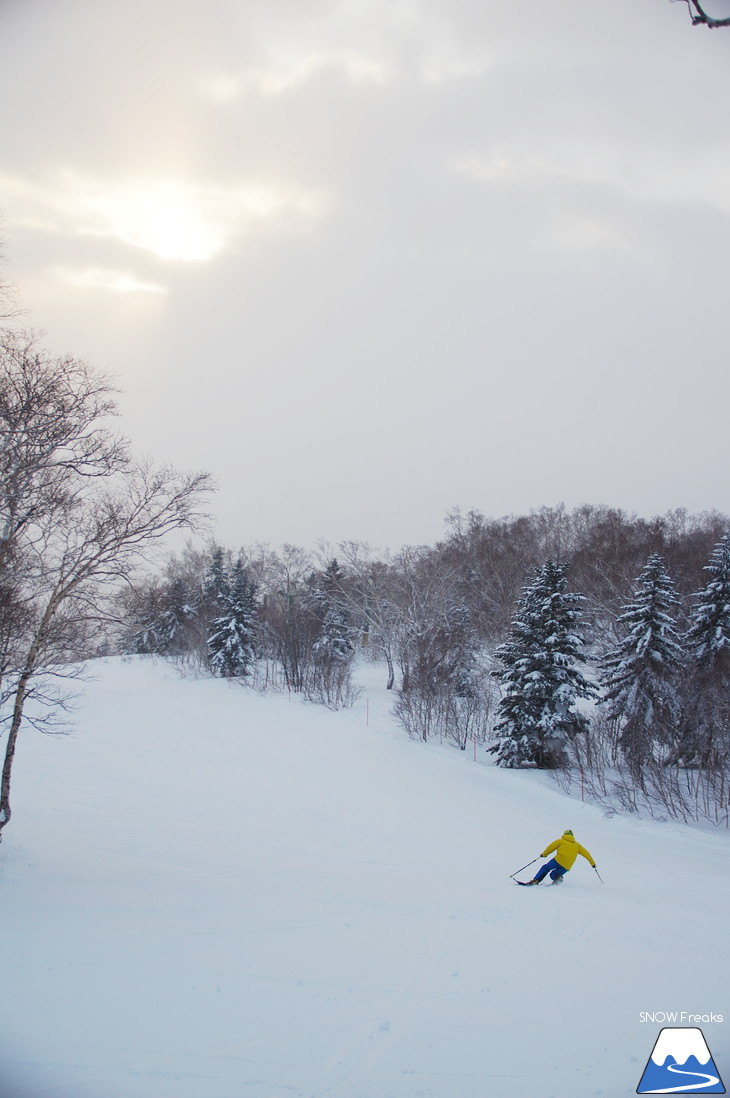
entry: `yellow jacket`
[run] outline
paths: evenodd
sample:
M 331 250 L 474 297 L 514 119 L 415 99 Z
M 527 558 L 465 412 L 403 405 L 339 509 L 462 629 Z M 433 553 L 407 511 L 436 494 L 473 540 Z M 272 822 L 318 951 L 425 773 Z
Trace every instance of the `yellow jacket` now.
M 544 858 L 555 851 L 555 859 L 559 865 L 568 870 L 573 866 L 579 854 L 586 858 L 594 869 L 596 864 L 589 851 L 576 841 L 572 835 L 563 835 L 548 846 L 539 857 Z

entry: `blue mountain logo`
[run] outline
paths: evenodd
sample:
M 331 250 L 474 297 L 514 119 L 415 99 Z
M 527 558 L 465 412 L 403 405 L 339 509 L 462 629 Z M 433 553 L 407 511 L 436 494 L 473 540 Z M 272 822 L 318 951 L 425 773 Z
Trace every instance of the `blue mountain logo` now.
M 725 1089 L 707 1044 L 701 1030 L 696 1028 L 663 1028 L 657 1039 L 637 1089 L 637 1094 L 726 1094 Z

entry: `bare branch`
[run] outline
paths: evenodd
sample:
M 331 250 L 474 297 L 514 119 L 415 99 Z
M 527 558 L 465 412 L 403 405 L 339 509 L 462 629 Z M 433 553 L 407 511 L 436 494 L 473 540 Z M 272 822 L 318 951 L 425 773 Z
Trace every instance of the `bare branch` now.
M 730 26 L 730 16 L 719 18 L 712 16 L 705 11 L 698 0 L 679 0 L 686 3 L 690 12 L 692 23 L 694 25 L 705 25 L 713 29 Z
M 110 592 L 174 530 L 199 528 L 204 516 L 203 500 L 213 487 L 205 473 L 183 474 L 170 467 L 132 460 L 127 442 L 109 428 L 108 419 L 117 415 L 113 388 L 106 377 L 73 357 L 53 358 L 41 347 L 36 333 L 0 331 L 0 697 L 10 712 L 5 719 L 9 726 L 0 789 L 0 832 L 10 818 L 10 779 L 17 738 L 28 700 L 37 692 L 38 682 L 69 668 L 98 641 L 100 624 L 106 619 Z M 53 693 L 51 708 L 60 706 L 62 698 Z M 33 722 L 46 720 L 33 711 Z

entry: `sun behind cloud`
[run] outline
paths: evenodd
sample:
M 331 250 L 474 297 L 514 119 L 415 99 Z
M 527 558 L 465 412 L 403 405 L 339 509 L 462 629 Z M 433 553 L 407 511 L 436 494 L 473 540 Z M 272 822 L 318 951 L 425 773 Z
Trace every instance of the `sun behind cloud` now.
M 180 179 L 137 176 L 119 180 L 96 180 L 66 169 L 55 181 L 40 185 L 20 178 L 3 179 L 4 191 L 13 198 L 10 220 L 42 232 L 115 240 L 169 262 L 204 263 L 212 260 L 237 238 L 262 230 L 287 233 L 307 231 L 321 219 L 328 206 L 328 198 L 322 192 L 303 189 L 292 184 L 270 183 L 216 185 Z
M 81 233 L 115 238 L 130 245 L 150 252 L 162 260 L 190 263 L 207 262 L 223 251 L 231 240 L 268 222 L 271 226 L 290 230 L 296 225 L 302 227 L 323 212 L 322 196 L 282 186 L 250 186 L 232 187 L 204 186 L 176 180 L 138 180 L 86 193 L 81 204 L 86 215 Z
M 224 249 L 227 237 L 226 220 L 216 210 L 217 203 L 206 202 L 195 188 L 185 183 L 149 181 L 117 186 L 86 195 L 83 204 L 86 215 L 86 224 L 80 231 L 85 234 L 115 238 L 152 253 L 163 261 L 206 262 Z

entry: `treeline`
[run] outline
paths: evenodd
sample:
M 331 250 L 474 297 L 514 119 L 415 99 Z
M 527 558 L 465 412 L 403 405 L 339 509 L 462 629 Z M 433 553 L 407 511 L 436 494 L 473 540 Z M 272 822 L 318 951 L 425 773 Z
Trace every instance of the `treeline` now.
M 612 644 L 589 651 L 581 628 L 585 599 L 567 589 L 565 569 L 549 560 L 537 573 L 520 598 L 508 640 L 496 649 L 502 692 L 491 750 L 503 766 L 534 765 L 553 769 L 567 787 L 579 780 L 582 791 L 612 808 L 642 809 L 666 817 L 704 819 L 727 826 L 730 796 L 730 534 L 726 533 L 715 546 L 705 567 L 705 583 L 684 606 L 661 555 L 653 553 L 633 585 L 632 596 L 614 622 L 616 638 Z
M 502 766 L 539 766 L 570 778 L 578 774 L 591 795 L 633 807 L 726 820 L 730 727 L 726 710 L 730 594 L 722 586 L 729 520 L 716 512 L 692 516 L 681 510 L 649 520 L 608 507 L 586 506 L 569 511 L 560 506 L 495 521 L 475 512 L 449 515 L 447 533 L 438 544 L 383 555 L 352 541 L 311 555 L 299 548 L 193 549 L 168 559 L 165 571 L 124 596 L 124 651 L 156 653 L 261 687 L 284 687 L 336 708 L 353 700 L 352 669 L 357 651 L 382 664 L 388 687 L 395 690 L 395 712 L 409 735 L 426 740 L 437 735 L 464 748 L 472 741 L 488 748 Z M 703 615 L 714 623 L 715 639 L 698 641 Z
M 379 663 L 395 698 L 394 710 L 410 737 L 483 745 L 503 767 L 535 766 L 552 771 L 608 803 L 727 823 L 730 755 L 730 546 L 726 516 L 677 511 L 649 520 L 606 506 L 546 507 L 527 515 L 497 519 L 454 511 L 440 542 L 385 555 L 353 541 L 312 553 L 296 548 L 190 546 L 168 559 L 160 572 L 140 578 L 140 568 L 167 533 L 183 529 L 199 532 L 211 486 L 206 473 L 186 474 L 136 458 L 114 427 L 116 393 L 106 377 L 77 358 L 49 354 L 36 333 L 1 325 L 11 311 L 6 286 L 0 281 L 0 737 L 5 737 L 0 789 L 0 834 L 11 817 L 10 782 L 18 735 L 24 721 L 50 731 L 66 703 L 63 682 L 89 656 L 115 651 L 154 654 L 262 689 L 287 689 L 334 708 L 353 703 L 353 665 L 358 653 Z
M 353 700 L 352 665 L 358 631 L 348 606 L 343 573 L 335 559 L 319 567 L 301 550 L 288 546 L 277 554 L 265 548 L 235 554 L 215 544 L 204 551 L 189 545 L 182 554 L 170 557 L 164 572 L 120 593 L 120 607 L 125 626 L 120 647 L 125 654 L 156 654 L 176 661 L 179 665 L 249 683 L 260 688 L 286 688 L 334 708 L 348 706 Z

